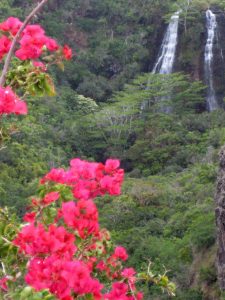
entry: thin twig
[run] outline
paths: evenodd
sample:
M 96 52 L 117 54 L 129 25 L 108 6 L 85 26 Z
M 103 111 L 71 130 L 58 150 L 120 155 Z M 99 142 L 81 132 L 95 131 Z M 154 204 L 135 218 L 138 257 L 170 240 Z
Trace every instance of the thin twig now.
M 1 261 L 2 271 L 4 275 L 6 275 L 6 271 L 4 263 Z
M 6 58 L 3 69 L 0 79 L 0 86 L 4 86 L 6 78 L 7 73 L 13 56 L 16 45 L 17 44 L 22 32 L 30 21 L 39 11 L 43 6 L 43 5 L 47 3 L 48 0 L 42 0 L 33 10 L 26 18 L 24 22 L 17 33 L 12 42 L 12 44 Z
M 12 242 L 5 238 L 6 237 L 1 236 L 1 239 L 7 243 L 8 244 L 12 244 Z

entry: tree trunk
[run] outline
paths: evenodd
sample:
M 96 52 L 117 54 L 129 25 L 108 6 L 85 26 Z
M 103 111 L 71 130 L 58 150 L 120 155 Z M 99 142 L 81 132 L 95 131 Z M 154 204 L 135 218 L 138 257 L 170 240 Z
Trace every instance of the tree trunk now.
M 217 235 L 218 250 L 217 251 L 217 268 L 219 287 L 220 285 L 221 290 L 225 290 L 225 146 L 222 147 L 220 154 L 220 163 L 218 176 L 217 187 L 215 196 L 216 206 L 215 213 L 216 217 Z

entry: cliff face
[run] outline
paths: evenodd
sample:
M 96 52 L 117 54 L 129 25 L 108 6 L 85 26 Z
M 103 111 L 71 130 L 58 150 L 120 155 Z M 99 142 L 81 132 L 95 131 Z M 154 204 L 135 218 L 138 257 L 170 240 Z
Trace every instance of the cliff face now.
M 201 71 L 202 53 L 204 50 L 204 20 L 203 16 L 200 12 L 193 16 L 192 20 L 188 22 L 186 30 L 184 28 L 183 21 L 181 17 L 179 28 L 179 34 L 177 52 L 176 56 L 176 60 L 174 68 L 174 71 L 179 72 L 183 72 L 190 75 L 194 80 L 200 80 L 202 77 Z
M 221 290 L 225 290 L 225 147 L 223 147 L 220 153 L 220 168 L 218 176 L 217 188 L 215 197 L 216 205 L 217 206 L 215 212 L 216 216 L 217 234 L 218 251 L 217 252 L 217 265 L 218 279 Z
M 204 66 L 204 53 L 207 36 L 206 22 L 205 11 L 199 11 L 188 23 L 187 30 L 185 31 L 181 21 L 179 29 L 179 40 L 177 49 L 176 60 L 174 68 L 174 71 L 179 72 L 183 72 L 190 75 L 193 80 L 198 80 L 205 81 Z M 216 97 L 221 107 L 225 107 L 224 106 L 223 98 L 225 97 L 225 12 L 213 6 L 212 10 L 214 14 L 216 14 L 217 25 L 216 36 L 214 42 L 213 55 L 214 53 L 213 62 L 213 76 L 214 88 L 216 93 Z
M 154 66 L 159 54 L 164 36 L 168 25 L 162 22 L 160 22 L 158 27 L 154 34 L 154 39 L 153 37 L 154 43 L 152 43 L 152 35 L 149 39 L 148 42 L 149 52 L 149 56 L 150 58 L 146 66 L 148 67 L 144 70 L 147 72 L 151 72 L 153 70 Z

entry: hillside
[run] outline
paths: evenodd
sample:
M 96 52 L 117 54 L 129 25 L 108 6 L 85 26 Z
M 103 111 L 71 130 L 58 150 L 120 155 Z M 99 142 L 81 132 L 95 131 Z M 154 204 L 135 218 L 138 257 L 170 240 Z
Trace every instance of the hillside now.
M 112 232 L 113 241 L 126 247 L 130 255 L 129 263 L 133 265 L 140 271 L 146 269 L 150 259 L 156 271 L 168 270 L 169 278 L 177 284 L 177 294 L 173 299 L 186 300 L 221 300 L 225 298 L 218 286 L 215 264 L 216 252 L 216 231 L 214 211 L 214 197 L 218 167 L 218 151 L 225 142 L 225 113 L 224 108 L 225 86 L 225 1 L 145 0 L 50 0 L 43 12 L 37 19 L 46 29 L 47 33 L 62 42 L 71 45 L 76 54 L 72 61 L 67 63 L 63 74 L 53 67 L 51 71 L 56 83 L 58 96 L 41 99 L 28 99 L 29 115 L 25 118 L 16 117 L 2 118 L 4 126 L 9 127 L 13 120 L 20 120 L 11 137 L 5 137 L 5 147 L 0 152 L 0 206 L 13 206 L 19 216 L 25 211 L 28 197 L 32 196 L 41 177 L 52 167 L 67 166 L 70 159 L 76 157 L 103 162 L 109 157 L 118 157 L 127 173 L 122 195 L 112 200 L 109 196 L 98 200 L 102 224 Z M 10 15 L 24 17 L 35 1 L 6 0 L 0 3 L 0 21 Z M 170 73 L 167 62 L 165 72 L 159 55 L 166 57 L 162 46 L 172 46 L 166 31 L 177 38 L 173 42 L 174 58 Z M 171 299 L 157 288 L 142 285 L 147 299 Z M 215 31 L 210 42 L 206 12 L 208 8 L 214 17 Z M 207 72 L 206 51 L 208 38 L 208 52 L 212 51 L 213 59 Z M 173 15 L 179 11 L 178 25 L 168 29 L 171 24 L 175 26 Z M 212 88 L 216 107 L 209 105 L 212 98 Z M 159 67 L 152 72 L 159 61 Z

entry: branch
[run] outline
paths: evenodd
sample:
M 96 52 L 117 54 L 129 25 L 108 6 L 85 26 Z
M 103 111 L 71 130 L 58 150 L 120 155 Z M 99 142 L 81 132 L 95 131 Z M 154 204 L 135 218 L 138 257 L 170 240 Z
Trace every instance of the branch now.
M 16 45 L 17 44 L 22 32 L 30 21 L 34 16 L 34 15 L 38 13 L 41 8 L 42 8 L 44 4 L 46 4 L 48 0 L 42 0 L 33 10 L 26 18 L 24 22 L 17 33 L 12 42 L 12 44 L 6 58 L 3 69 L 0 79 L 0 86 L 4 86 L 6 78 L 6 75 L 8 71 Z

